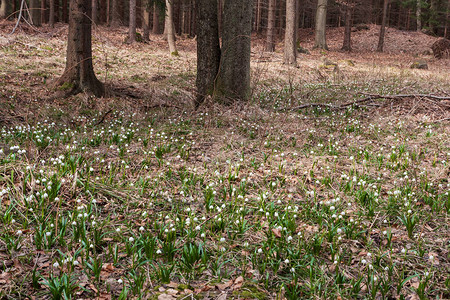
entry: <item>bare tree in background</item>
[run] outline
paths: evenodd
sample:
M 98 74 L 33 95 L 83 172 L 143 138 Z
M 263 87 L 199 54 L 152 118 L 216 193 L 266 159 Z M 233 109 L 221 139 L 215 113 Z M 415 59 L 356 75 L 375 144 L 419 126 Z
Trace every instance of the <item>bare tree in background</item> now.
M 383 2 L 383 6 L 382 23 L 380 28 L 379 39 L 377 49 L 378 52 L 383 52 L 384 43 L 385 33 L 386 22 L 387 16 L 387 12 L 389 0 L 384 0 Z
M 269 52 L 274 52 L 275 50 L 274 34 L 275 26 L 275 14 L 276 0 L 269 0 L 268 19 L 267 32 L 267 36 L 266 41 L 265 50 Z
M 128 43 L 134 43 L 136 40 L 136 0 L 130 0 L 129 15 L 129 32 Z
M 326 50 L 328 50 L 328 47 L 326 41 L 326 26 L 327 4 L 327 0 L 318 0 L 317 6 L 315 28 L 315 43 L 314 47 Z
M 165 27 L 165 31 L 167 35 L 167 39 L 169 47 L 169 51 L 171 55 L 173 55 L 177 56 L 178 52 L 176 48 L 175 37 L 175 33 L 173 19 L 173 0 L 166 0 L 166 6 Z

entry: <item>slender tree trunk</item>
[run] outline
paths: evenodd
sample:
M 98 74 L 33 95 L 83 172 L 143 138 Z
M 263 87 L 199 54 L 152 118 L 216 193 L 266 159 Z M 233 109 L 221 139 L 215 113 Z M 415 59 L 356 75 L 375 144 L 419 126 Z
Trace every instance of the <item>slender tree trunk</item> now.
M 129 33 L 128 42 L 130 43 L 134 43 L 136 40 L 136 0 L 130 0 L 130 4 L 129 11 L 130 15 L 129 16 Z
M 275 14 L 276 0 L 269 0 L 268 18 L 267 37 L 266 41 L 265 50 L 269 52 L 274 52 L 275 50 L 274 34 L 275 24 Z
M 222 35 L 223 21 L 223 6 L 224 0 L 218 0 L 218 21 L 219 33 L 219 37 L 223 36 Z
M 38 0 L 30 0 L 30 8 L 29 6 L 30 11 L 30 15 L 32 22 L 34 26 L 40 26 L 41 24 L 40 5 L 40 1 Z
M 296 16 L 296 0 L 286 0 L 286 26 L 285 35 L 284 58 L 284 64 L 296 66 L 297 65 L 296 60 L 296 29 L 295 31 L 296 25 L 295 26 Z
M 256 26 L 255 31 L 259 33 L 260 31 L 261 21 L 262 11 L 262 7 L 261 0 L 257 0 L 257 4 L 256 19 Z
M 57 80 L 56 85 L 67 91 L 66 95 L 75 94 L 84 91 L 92 92 L 95 96 L 100 97 L 104 95 L 105 91 L 103 84 L 97 78 L 93 70 L 91 29 L 92 23 L 90 18 L 92 11 L 92 0 L 70 0 L 70 13 L 68 39 L 66 62 L 66 67 L 62 76 Z
M 417 0 L 416 5 L 416 17 L 417 31 L 421 31 L 422 27 L 422 22 L 421 17 L 422 19 L 421 6 L 421 0 Z
M 328 50 L 328 47 L 326 41 L 326 26 L 327 4 L 327 0 L 318 0 L 317 6 L 316 17 L 315 39 L 315 43 L 314 47 L 326 50 Z
M 224 7 L 223 16 L 222 46 L 220 68 L 215 88 L 215 98 L 223 103 L 230 104 L 237 100 L 248 100 L 250 97 L 250 67 L 252 16 L 252 1 L 232 0 L 227 0 Z
M 384 0 L 383 5 L 382 21 L 381 24 L 380 28 L 379 39 L 377 49 L 378 52 L 383 52 L 384 43 L 385 33 L 386 20 L 387 14 L 388 4 L 389 0 Z
M 143 40 L 147 42 L 149 41 L 150 25 L 150 7 L 148 1 L 143 1 L 142 5 L 143 25 Z
M 345 6 L 345 21 L 344 38 L 343 45 L 341 49 L 341 50 L 346 51 L 351 51 L 351 21 L 352 23 L 351 16 L 352 18 L 351 3 L 347 2 Z
M 98 20 L 98 3 L 97 1 L 99 0 L 92 0 L 92 22 L 95 24 L 97 24 Z
M 450 0 L 448 0 L 447 5 L 447 11 L 445 25 L 444 34 L 444 38 L 450 38 L 449 29 L 450 12 Z
M 167 34 L 167 38 L 169 47 L 169 51 L 171 55 L 177 56 L 178 54 L 176 47 L 175 38 L 174 26 L 173 19 L 173 0 L 166 0 L 166 7 L 165 26 L 165 30 Z
M 429 25 L 430 31 L 434 33 L 435 31 L 435 26 L 438 22 L 437 15 L 437 2 L 436 0 L 432 0 L 430 1 L 429 16 Z
M 156 3 L 154 3 L 153 8 L 153 18 L 152 33 L 155 34 L 160 34 L 160 26 L 159 7 L 157 7 Z
M 0 9 L 0 18 L 4 18 L 8 17 L 9 11 L 9 0 L 1 0 Z
M 62 3 L 62 18 L 63 22 L 68 23 L 68 9 L 69 3 L 68 5 L 68 0 L 63 0 Z
M 106 25 L 109 26 L 110 26 L 110 22 L 111 16 L 110 17 L 111 7 L 111 0 L 106 0 Z
M 119 25 L 119 12 L 118 14 L 119 6 L 119 0 L 112 0 L 111 15 L 111 27 L 118 27 Z
M 50 8 L 49 15 L 49 25 L 52 27 L 54 27 L 55 21 L 55 0 L 49 0 L 49 10 Z
M 47 22 L 46 15 L 46 0 L 41 0 L 41 9 L 40 14 L 41 24 L 43 24 Z M 4 3 L 5 0 L 3 0 Z
M 218 15 L 217 0 L 199 0 L 196 2 L 197 54 L 197 75 L 196 79 L 197 95 L 195 102 L 196 109 L 204 100 L 206 96 L 213 95 L 215 82 L 218 73 L 220 61 L 220 50 L 218 24 Z

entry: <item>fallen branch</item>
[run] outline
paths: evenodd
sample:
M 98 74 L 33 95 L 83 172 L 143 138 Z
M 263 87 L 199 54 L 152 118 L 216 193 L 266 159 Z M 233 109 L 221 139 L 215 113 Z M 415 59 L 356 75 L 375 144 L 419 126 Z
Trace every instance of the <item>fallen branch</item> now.
M 438 96 L 427 94 L 405 94 L 389 95 L 367 94 L 363 94 L 368 96 L 365 98 L 350 102 L 339 105 L 335 105 L 320 103 L 310 103 L 297 106 L 290 108 L 285 108 L 277 109 L 278 111 L 287 110 L 296 110 L 315 107 L 323 107 L 337 110 L 346 108 L 350 106 L 357 105 L 367 102 L 371 100 L 382 99 L 390 99 L 413 98 L 428 98 L 438 100 L 440 101 L 445 100 L 450 100 L 450 96 Z

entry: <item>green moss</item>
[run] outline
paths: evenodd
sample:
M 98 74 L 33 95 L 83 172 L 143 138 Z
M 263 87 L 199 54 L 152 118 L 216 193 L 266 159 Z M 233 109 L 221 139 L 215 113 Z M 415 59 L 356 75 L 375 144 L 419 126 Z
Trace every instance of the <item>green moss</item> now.
M 249 283 L 244 283 L 244 285 L 238 290 L 233 291 L 233 295 L 241 298 L 254 299 L 264 300 L 268 298 L 267 294 L 259 289 L 256 285 Z
M 170 55 L 175 56 L 179 56 L 179 52 L 177 51 L 175 51 L 170 53 L 172 54 Z
M 69 82 L 65 82 L 59 87 L 59 91 L 60 90 L 64 91 L 73 89 L 74 86 L 73 83 Z

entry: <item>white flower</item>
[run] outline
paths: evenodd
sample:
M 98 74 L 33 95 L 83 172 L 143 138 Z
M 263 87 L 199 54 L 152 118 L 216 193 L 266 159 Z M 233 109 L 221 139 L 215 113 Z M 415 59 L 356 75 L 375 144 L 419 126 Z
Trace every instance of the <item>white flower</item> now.
M 139 229 L 140 232 L 141 230 L 141 232 L 145 230 L 145 229 L 142 225 Z
M 76 266 L 80 263 L 76 260 L 74 262 L 73 260 L 73 265 Z
M 121 230 L 122 229 L 118 228 L 117 227 L 116 232 L 120 232 Z
M 156 254 L 161 254 L 162 252 L 159 248 L 156 252 Z
M 119 278 L 117 281 L 120 285 L 121 284 L 123 283 L 123 280 Z
M 23 234 L 22 230 L 18 230 L 16 234 L 18 235 L 22 235 Z
M 58 268 L 60 266 L 58 262 L 55 262 L 53 265 L 54 268 Z
M 258 253 L 262 253 L 263 251 L 260 247 L 257 251 Z
M 284 263 L 287 264 L 290 262 L 289 259 L 285 259 Z
M 220 240 L 220 242 L 225 242 L 225 238 L 223 236 Z
M 406 253 L 406 249 L 404 247 L 401 251 L 401 253 L 405 254 Z
M 134 240 L 133 236 L 132 238 L 131 236 L 129 239 L 129 242 L 133 242 Z

